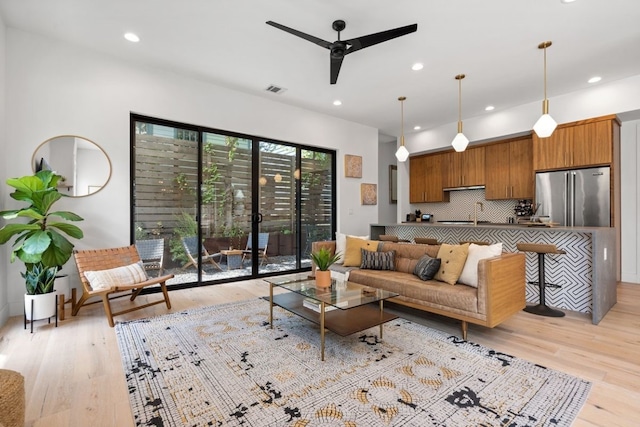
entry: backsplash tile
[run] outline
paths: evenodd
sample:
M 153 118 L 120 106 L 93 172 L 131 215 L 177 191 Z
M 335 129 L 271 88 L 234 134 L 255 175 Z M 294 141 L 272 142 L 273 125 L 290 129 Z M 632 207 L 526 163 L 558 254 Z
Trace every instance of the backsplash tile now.
M 434 216 L 433 222 L 445 220 L 473 220 L 474 208 L 475 201 L 483 202 L 484 211 L 480 211 L 480 207 L 478 205 L 478 220 L 500 223 L 506 223 L 508 217 L 515 217 L 514 208 L 519 200 L 485 200 L 485 189 L 476 189 L 474 190 L 459 190 L 450 192 L 450 202 L 411 204 L 414 213 L 416 209 L 420 209 L 422 213 L 432 213 Z

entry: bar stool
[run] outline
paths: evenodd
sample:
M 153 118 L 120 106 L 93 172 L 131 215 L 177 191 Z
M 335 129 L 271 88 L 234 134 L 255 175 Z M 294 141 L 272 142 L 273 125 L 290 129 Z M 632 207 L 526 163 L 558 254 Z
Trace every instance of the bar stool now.
M 437 240 L 438 239 L 433 238 L 415 237 L 414 240 L 416 244 L 422 244 L 437 245 L 439 244 Z
M 556 245 L 550 244 L 526 243 L 517 243 L 517 250 L 524 252 L 532 252 L 538 254 L 538 280 L 537 284 L 539 285 L 539 304 L 535 305 L 529 305 L 523 310 L 527 312 L 539 315 L 551 317 L 561 317 L 565 316 L 565 313 L 559 310 L 553 309 L 547 306 L 545 300 L 545 291 L 547 285 L 545 281 L 545 254 L 566 254 L 565 251 L 557 249 Z M 532 284 L 537 282 L 528 282 Z
M 398 238 L 398 236 L 392 235 L 380 235 L 379 238 L 380 241 L 399 242 L 410 242 L 409 240 L 401 239 Z
M 464 244 L 468 243 L 471 244 L 471 243 L 482 246 L 487 246 L 491 244 L 490 242 L 486 241 L 464 240 L 466 241 L 460 241 L 459 244 Z

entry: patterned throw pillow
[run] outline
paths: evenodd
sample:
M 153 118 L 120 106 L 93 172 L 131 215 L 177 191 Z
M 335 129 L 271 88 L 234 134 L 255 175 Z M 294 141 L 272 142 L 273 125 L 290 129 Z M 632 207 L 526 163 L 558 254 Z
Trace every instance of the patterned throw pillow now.
M 439 269 L 441 264 L 441 259 L 437 258 L 433 258 L 425 254 L 418 261 L 414 270 L 414 274 L 424 281 L 433 279 L 435 275 Z
M 361 255 L 362 259 L 360 267 L 362 269 L 385 270 L 395 270 L 395 251 L 379 252 L 369 251 L 365 249 L 361 249 Z
M 93 290 L 99 290 L 108 289 L 112 287 L 120 285 L 120 286 L 131 285 L 145 281 L 148 279 L 147 275 L 142 266 L 142 262 L 138 262 L 130 265 L 105 270 L 93 271 L 85 271 L 84 274 L 91 286 Z

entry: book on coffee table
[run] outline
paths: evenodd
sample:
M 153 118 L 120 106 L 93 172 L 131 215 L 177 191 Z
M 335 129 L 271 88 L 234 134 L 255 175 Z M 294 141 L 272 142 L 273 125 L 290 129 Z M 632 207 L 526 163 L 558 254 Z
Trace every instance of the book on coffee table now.
M 321 308 L 321 302 L 319 301 L 308 298 L 303 299 L 303 306 L 316 312 L 320 312 Z M 325 305 L 325 312 L 327 312 L 333 310 L 337 308 L 339 308 L 334 305 L 331 305 L 327 303 Z M 348 305 L 348 303 L 339 303 L 338 306 L 343 306 L 343 307 Z

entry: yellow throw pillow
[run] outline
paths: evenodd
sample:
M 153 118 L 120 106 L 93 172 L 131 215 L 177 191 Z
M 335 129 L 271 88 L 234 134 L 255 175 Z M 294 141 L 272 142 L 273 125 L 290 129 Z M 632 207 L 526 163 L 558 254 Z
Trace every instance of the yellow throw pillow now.
M 438 252 L 437 258 L 441 258 L 441 263 L 440 268 L 433 279 L 447 283 L 451 285 L 455 285 L 463 270 L 468 253 L 469 244 L 467 243 L 462 245 L 456 245 L 442 244 Z
M 370 251 L 377 251 L 379 241 L 365 240 L 349 236 L 346 236 L 346 247 L 344 257 L 344 262 L 343 264 L 346 268 L 347 266 L 360 267 L 362 260 L 361 248 Z

